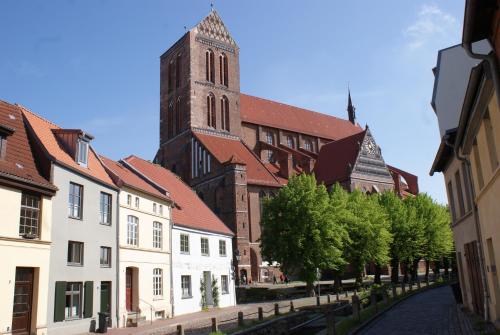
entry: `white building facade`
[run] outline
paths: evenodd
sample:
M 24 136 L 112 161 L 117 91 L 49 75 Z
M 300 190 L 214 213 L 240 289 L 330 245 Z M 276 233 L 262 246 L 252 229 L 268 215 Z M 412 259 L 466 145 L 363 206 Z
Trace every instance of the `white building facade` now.
M 174 315 L 178 315 L 200 311 L 205 308 L 218 307 L 227 307 L 236 305 L 234 274 L 232 272 L 232 236 L 209 232 L 185 227 L 174 224 L 172 231 L 172 255 L 173 295 Z M 216 290 L 213 289 L 216 284 Z

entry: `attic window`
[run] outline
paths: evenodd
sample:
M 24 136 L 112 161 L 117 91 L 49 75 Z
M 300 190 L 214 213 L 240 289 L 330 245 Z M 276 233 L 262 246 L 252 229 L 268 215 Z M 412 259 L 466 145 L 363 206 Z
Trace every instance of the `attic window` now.
M 78 164 L 82 165 L 86 167 L 87 167 L 88 161 L 88 153 L 89 143 L 83 139 L 79 139 L 78 142 L 77 160 Z
M 15 131 L 14 129 L 0 124 L 0 159 L 4 159 L 6 154 L 7 142 L 7 137 L 13 134 Z

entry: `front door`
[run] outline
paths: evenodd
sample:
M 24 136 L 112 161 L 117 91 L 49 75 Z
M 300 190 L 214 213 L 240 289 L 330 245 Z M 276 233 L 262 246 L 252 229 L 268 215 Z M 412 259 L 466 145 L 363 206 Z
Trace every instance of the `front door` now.
M 203 274 L 204 274 L 205 290 L 206 303 L 210 306 L 213 305 L 212 285 L 211 271 L 204 271 Z
M 130 268 L 126 268 L 126 307 L 127 311 L 132 311 L 132 296 L 133 292 L 132 273 L 132 269 Z
M 105 281 L 107 282 L 101 282 L 100 312 L 110 314 L 111 312 L 111 282 Z
M 14 292 L 14 294 L 12 328 L 12 334 L 30 334 L 32 298 L 33 285 L 34 273 L 33 268 L 16 268 L 16 274 Z

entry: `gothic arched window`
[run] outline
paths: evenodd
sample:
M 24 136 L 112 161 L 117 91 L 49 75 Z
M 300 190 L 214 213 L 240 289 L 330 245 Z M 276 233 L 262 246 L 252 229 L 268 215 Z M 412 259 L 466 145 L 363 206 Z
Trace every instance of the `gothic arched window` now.
M 181 103 L 181 99 L 179 96 L 176 103 L 175 115 L 176 123 L 176 129 L 175 133 L 177 134 L 180 133 L 182 126 L 182 116 Z
M 230 127 L 229 120 L 230 122 L 229 115 L 229 101 L 226 96 L 223 96 L 221 100 L 221 127 L 223 130 L 230 131 Z
M 227 87 L 228 85 L 228 58 L 226 54 L 222 53 L 219 57 L 219 68 L 220 84 L 221 84 Z
M 168 89 L 167 87 L 168 92 L 171 92 L 173 89 L 174 64 L 174 62 L 172 59 L 169 63 L 168 68 L 167 79 L 167 83 Z
M 167 116 L 168 137 L 169 138 L 171 138 L 173 136 L 174 124 L 174 105 L 173 101 L 169 101 L 168 105 Z
M 264 200 L 267 196 L 266 193 L 264 191 L 260 191 L 259 194 L 259 201 L 260 213 L 262 219 L 263 207 Z
M 176 88 L 180 87 L 181 75 L 181 54 L 178 54 L 176 60 Z
M 216 107 L 214 94 L 210 93 L 207 97 L 207 125 L 211 127 L 216 128 Z
M 210 49 L 206 51 L 206 80 L 210 82 L 215 83 L 215 75 L 214 52 Z

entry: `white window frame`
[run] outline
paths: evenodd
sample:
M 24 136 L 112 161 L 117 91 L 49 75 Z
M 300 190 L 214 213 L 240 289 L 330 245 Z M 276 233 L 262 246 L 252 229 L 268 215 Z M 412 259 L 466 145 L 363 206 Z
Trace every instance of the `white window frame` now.
M 112 195 L 108 193 L 102 192 L 100 194 L 100 224 L 107 225 L 111 226 L 112 218 Z M 108 199 L 107 204 L 105 200 L 105 199 Z
M 187 299 L 192 298 L 192 294 L 191 277 L 190 275 L 181 275 L 181 285 L 182 299 Z
M 162 247 L 162 236 L 163 230 L 162 223 L 160 222 L 154 221 L 153 224 L 153 248 L 161 249 Z
M 226 257 L 227 255 L 226 241 L 224 240 L 219 240 L 219 256 Z
M 86 141 L 82 139 L 79 139 L 77 145 L 77 163 L 80 165 L 87 167 L 88 165 L 89 142 Z
M 160 268 L 154 268 L 153 271 L 153 295 L 155 299 L 159 299 L 163 297 L 163 270 Z
M 70 182 L 69 189 L 68 211 L 69 210 L 68 217 L 76 219 L 82 219 L 83 215 L 83 193 L 84 187 L 81 185 L 76 183 Z M 78 190 L 78 194 L 76 194 L 75 190 Z
M 83 283 L 79 282 L 66 282 L 65 297 L 66 295 L 65 302 L 65 320 L 70 320 L 81 319 L 83 314 Z M 77 302 L 77 312 L 75 312 L 73 308 L 73 303 L 75 297 L 78 301 Z M 70 307 L 67 306 L 68 301 L 70 302 Z M 67 299 L 69 295 L 69 300 Z
M 204 256 L 208 256 L 210 255 L 209 244 L 209 239 L 205 237 L 201 237 L 200 240 L 201 255 Z
M 139 220 L 136 216 L 128 215 L 127 220 L 127 244 L 129 245 L 138 246 L 139 225 Z
M 84 264 L 84 244 L 83 242 L 75 241 L 68 241 L 67 250 L 67 265 L 76 266 L 83 266 Z
M 180 252 L 183 254 L 189 254 L 190 252 L 189 234 L 180 234 Z M 187 240 L 183 241 L 183 239 L 184 238 Z
M 107 268 L 111 268 L 112 256 L 112 251 L 111 247 L 101 246 L 100 249 L 100 267 Z
M 229 294 L 229 280 L 227 275 L 221 275 L 221 293 L 224 294 Z

